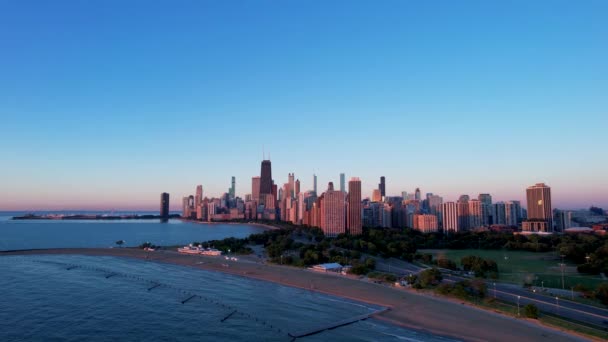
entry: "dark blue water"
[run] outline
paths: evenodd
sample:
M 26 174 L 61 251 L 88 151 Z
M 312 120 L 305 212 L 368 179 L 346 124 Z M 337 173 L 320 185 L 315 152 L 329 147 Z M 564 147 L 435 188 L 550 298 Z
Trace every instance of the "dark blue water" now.
M 287 333 L 309 328 L 369 312 L 378 308 L 369 305 L 303 290 L 245 278 L 173 265 L 110 257 L 94 257 L 66 255 L 41 256 L 0 256 L 0 341 L 110 341 L 114 340 L 189 341 L 291 341 Z M 407 330 L 371 319 L 328 331 L 302 339 L 308 341 L 450 341 L 443 338 Z M 184 304 L 180 302 L 193 295 L 198 296 Z M 235 314 L 223 322 L 220 320 L 236 310 Z M 67 264 L 80 265 L 68 271 Z M 155 284 L 163 285 L 148 291 Z
M 106 247 L 115 246 L 115 242 L 119 240 L 126 241 L 125 246 L 138 246 L 145 242 L 150 242 L 157 245 L 182 245 L 197 241 L 203 241 L 221 239 L 228 237 L 245 237 L 251 234 L 261 232 L 265 230 L 259 226 L 226 224 L 202 224 L 183 222 L 179 220 L 171 220 L 166 223 L 162 223 L 158 220 L 125 220 L 119 221 L 87 220 L 83 221 L 73 220 L 10 220 L 16 213 L 0 212 L 0 250 L 52 248 L 91 247 Z

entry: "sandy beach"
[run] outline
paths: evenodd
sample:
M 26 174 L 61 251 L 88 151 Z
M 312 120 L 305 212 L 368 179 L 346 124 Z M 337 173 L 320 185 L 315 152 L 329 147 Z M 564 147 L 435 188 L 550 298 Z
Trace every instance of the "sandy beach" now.
M 522 319 L 517 319 L 462 304 L 457 301 L 423 295 L 410 291 L 362 281 L 349 277 L 332 274 L 328 274 L 284 266 L 264 264 L 256 261 L 255 256 L 239 257 L 240 261 L 230 261 L 220 257 L 212 257 L 185 255 L 170 251 L 147 252 L 141 249 L 127 248 L 86 248 L 84 249 L 49 249 L 0 252 L 0 256 L 48 254 L 71 254 L 93 256 L 110 256 L 134 258 L 175 264 L 213 271 L 217 271 L 287 285 L 388 307 L 391 309 L 375 317 L 380 319 L 409 328 L 434 334 L 469 341 L 585 341 L 586 339 L 560 331 L 542 326 L 538 323 Z
M 270 230 L 277 230 L 282 228 L 268 224 L 261 223 L 250 221 L 252 222 L 244 222 L 222 221 L 211 221 L 213 222 L 196 220 L 186 219 L 180 218 L 179 220 L 189 223 L 208 225 L 245 225 L 256 226 L 264 228 Z

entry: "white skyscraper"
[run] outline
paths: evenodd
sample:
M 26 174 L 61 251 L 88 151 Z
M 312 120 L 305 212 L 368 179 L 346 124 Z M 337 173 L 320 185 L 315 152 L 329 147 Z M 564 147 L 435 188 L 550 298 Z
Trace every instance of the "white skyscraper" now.
M 458 204 L 454 202 L 446 202 L 442 204 L 442 214 L 443 232 L 456 232 L 460 231 L 459 226 L 458 208 Z

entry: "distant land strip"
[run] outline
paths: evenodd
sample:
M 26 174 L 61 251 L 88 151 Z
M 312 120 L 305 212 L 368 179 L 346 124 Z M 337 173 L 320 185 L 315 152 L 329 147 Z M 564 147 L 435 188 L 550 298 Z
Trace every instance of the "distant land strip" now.
M 140 220 L 159 219 L 163 218 L 159 215 L 140 215 L 136 214 L 130 215 L 102 215 L 98 214 L 92 215 L 81 214 L 73 215 L 59 215 L 51 214 L 43 215 L 27 214 L 25 215 L 12 217 L 12 220 Z M 168 216 L 168 219 L 180 218 L 180 214 L 173 214 Z

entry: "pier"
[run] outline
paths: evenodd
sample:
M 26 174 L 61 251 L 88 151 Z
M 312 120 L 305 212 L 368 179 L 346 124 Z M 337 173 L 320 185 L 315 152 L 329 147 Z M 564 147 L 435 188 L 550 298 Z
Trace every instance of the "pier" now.
M 184 304 L 194 298 L 198 296 L 195 295 L 192 295 L 186 299 L 181 301 L 182 304 Z
M 331 330 L 336 328 L 354 323 L 360 321 L 365 320 L 375 315 L 385 312 L 389 310 L 389 308 L 384 308 L 370 313 L 357 316 L 334 322 L 307 330 L 293 333 L 288 333 L 288 335 L 294 339 L 314 335 L 320 333 L 327 330 Z

